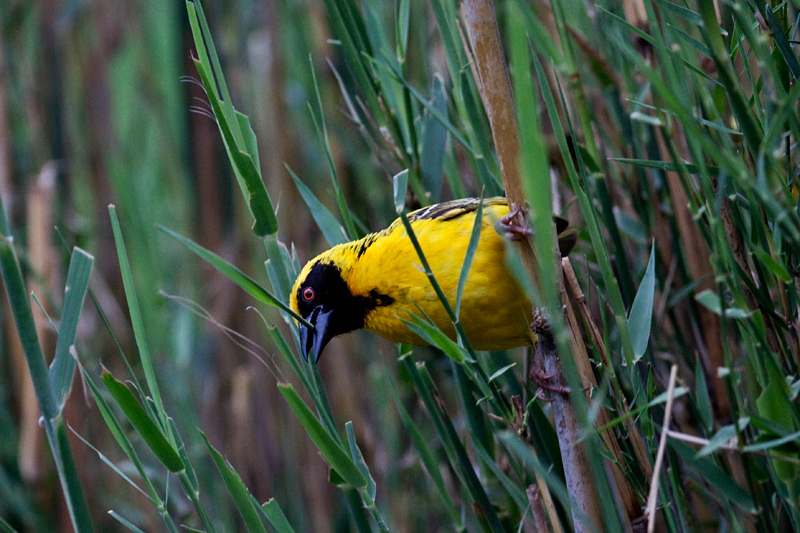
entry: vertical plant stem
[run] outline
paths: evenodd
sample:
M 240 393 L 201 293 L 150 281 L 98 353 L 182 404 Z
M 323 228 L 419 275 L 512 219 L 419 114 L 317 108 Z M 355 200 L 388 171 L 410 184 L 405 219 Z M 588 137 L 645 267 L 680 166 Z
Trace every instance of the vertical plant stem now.
M 640 515 L 640 505 L 633 489 L 627 480 L 620 466 L 625 465 L 620 446 L 612 430 L 608 429 L 601 433 L 602 440 L 608 452 L 613 456 L 614 460 L 606 463 L 616 484 L 620 501 L 625 512 L 625 516 L 632 520 Z M 580 375 L 583 388 L 587 393 L 587 400 L 592 391 L 599 389 L 593 370 L 589 361 L 587 349 L 582 339 L 572 334 L 570 337 L 573 356 Z M 571 305 L 565 305 L 568 330 L 572 332 L 580 331 L 576 315 Z M 599 426 L 604 426 L 611 421 L 611 417 L 607 409 L 600 407 L 594 423 Z M 564 258 L 561 263 L 568 262 L 568 258 Z M 568 298 L 565 290 L 564 301 Z M 626 522 L 626 527 L 631 527 Z
M 89 510 L 80 483 L 75 462 L 70 447 L 63 419 L 58 410 L 48 377 L 48 371 L 35 328 L 32 312 L 21 270 L 9 235 L 5 234 L 0 237 L 0 267 L 6 290 L 31 375 L 38 403 L 42 413 L 43 423 L 54 459 L 73 527 L 77 533 L 92 531 Z M 8 226 L 4 212 L 0 209 L 3 233 L 7 231 Z
M 490 123 L 499 165 L 508 197 L 515 205 L 524 205 L 524 194 L 519 177 L 519 147 L 516 118 L 511 87 L 492 2 L 487 0 L 470 0 L 464 3 L 468 31 L 480 80 L 481 95 Z
M 696 289 L 698 293 L 704 290 L 714 290 L 715 284 L 708 249 L 698 227 L 694 221 L 689 206 L 689 199 L 682 185 L 679 173 L 672 171 L 666 171 L 666 179 L 683 247 L 688 269 L 693 279 L 708 279 Z M 702 327 L 705 350 L 700 350 L 704 355 L 710 375 L 715 398 L 720 414 L 723 418 L 729 416 L 730 407 L 722 379 L 716 376 L 716 369 L 725 365 L 723 351 L 720 342 L 720 334 L 719 317 L 702 306 L 699 310 Z M 665 160 L 671 155 L 660 129 L 655 127 L 655 137 L 660 151 Z M 742 246 L 737 234 L 729 235 L 734 256 L 738 258 L 736 251 Z M 747 268 L 746 264 L 740 266 Z M 726 230 L 730 225 L 726 224 Z
M 609 360 L 603 337 L 586 303 L 586 299 L 581 289 L 569 258 L 562 258 L 562 265 L 566 286 L 571 302 L 578 307 L 582 318 L 587 325 L 588 333 L 599 354 L 606 371 L 612 374 L 611 381 L 614 392 L 623 408 L 625 414 L 630 412 L 627 400 L 616 377 L 613 365 Z M 652 476 L 652 466 L 643 439 L 629 416 L 623 423 L 630 437 L 632 446 L 642 471 L 648 480 Z
M 52 247 L 53 209 L 54 204 L 56 171 L 55 163 L 49 162 L 44 165 L 35 182 L 27 196 L 26 203 L 28 225 L 27 238 L 28 255 L 31 267 L 35 275 L 29 286 L 30 292 L 40 296 L 57 293 L 55 279 L 57 261 Z M 21 388 L 21 403 L 19 462 L 21 472 L 27 481 L 38 484 L 46 477 L 47 461 L 43 466 L 42 432 L 38 421 L 40 414 L 28 369 L 23 366 L 22 371 L 25 380 Z M 40 309 L 34 309 L 34 317 L 37 333 L 44 353 L 52 353 L 53 345 L 52 331 L 48 319 Z M 48 313 L 53 311 L 48 307 Z
M 653 533 L 656 521 L 656 508 L 658 492 L 660 470 L 663 462 L 664 454 L 666 449 L 672 410 L 677 373 L 677 365 L 672 365 L 667 392 L 667 401 L 665 409 L 664 420 L 660 442 L 658 449 L 654 470 L 654 474 L 651 480 L 650 491 L 648 496 L 646 512 L 648 519 L 648 533 Z
M 503 181 L 511 211 L 515 210 L 517 206 L 525 206 L 525 191 L 520 173 L 521 154 L 515 102 L 492 3 L 490 0 L 468 0 L 464 3 L 466 23 L 480 80 L 481 94 L 490 124 Z M 594 525 L 602 524 L 602 515 L 592 475 L 592 469 L 587 460 L 583 446 L 577 443 L 581 433 L 579 419 L 568 395 L 557 395 L 553 408 L 556 428 L 568 481 L 567 485 L 571 496 Z M 561 375 L 561 370 L 555 346 L 550 335 L 540 334 L 535 348 L 546 364 L 546 372 Z M 529 240 L 518 240 L 518 248 L 526 271 L 536 286 L 541 289 L 536 260 Z M 555 270 L 558 287 L 563 287 L 563 281 L 557 263 L 540 265 Z M 527 179 L 546 179 L 548 190 L 550 186 L 549 174 L 545 171 Z M 585 525 L 576 516 L 574 527 L 580 532 Z M 555 234 L 551 227 L 552 247 L 555 251 Z M 523 212 L 523 226 L 529 227 L 526 216 Z M 519 68 L 531 68 L 529 62 Z M 535 144 L 536 139 L 529 137 L 530 144 Z M 540 164 L 537 168 L 547 167 Z M 540 219 L 544 213 L 538 213 Z
M 481 95 L 490 124 L 504 187 L 511 211 L 526 204 L 519 168 L 520 155 L 516 115 L 512 90 L 492 2 L 488 0 L 469 0 L 464 3 L 467 30 L 473 51 L 476 69 L 479 76 Z M 527 274 L 538 283 L 534 257 L 532 248 L 527 240 L 519 240 L 518 246 Z M 527 226 L 527 214 L 522 212 L 523 224 Z
M 602 514 L 599 504 L 599 500 L 595 497 L 596 489 L 590 473 L 591 468 L 583 446 L 577 444 L 581 436 L 580 424 L 570 403 L 569 395 L 554 394 L 552 404 L 553 415 L 564 467 L 567 491 L 583 513 L 589 517 L 596 528 L 602 523 Z M 561 379 L 561 367 L 552 339 L 545 335 L 540 335 L 540 340 L 536 345 L 537 357 L 542 359 L 545 373 L 557 375 L 555 379 Z M 590 532 L 592 527 L 581 519 L 577 509 L 572 509 L 574 533 Z

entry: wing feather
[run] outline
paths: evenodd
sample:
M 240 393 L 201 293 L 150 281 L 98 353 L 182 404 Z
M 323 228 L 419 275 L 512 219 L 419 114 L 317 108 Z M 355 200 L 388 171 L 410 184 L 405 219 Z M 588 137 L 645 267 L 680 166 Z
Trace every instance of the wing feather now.
M 471 213 L 477 210 L 480 198 L 464 198 L 441 203 L 430 206 L 414 211 L 408 215 L 409 221 L 421 220 L 425 219 L 445 221 L 453 219 L 467 213 Z M 507 199 L 502 197 L 492 197 L 483 200 L 484 206 L 495 205 L 507 205 Z

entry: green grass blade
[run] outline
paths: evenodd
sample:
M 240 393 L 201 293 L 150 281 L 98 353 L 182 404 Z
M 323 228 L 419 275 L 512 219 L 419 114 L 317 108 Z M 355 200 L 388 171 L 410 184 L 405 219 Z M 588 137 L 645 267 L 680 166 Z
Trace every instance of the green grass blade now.
M 757 247 L 751 247 L 752 250 L 755 255 L 777 278 L 786 283 L 792 283 L 792 278 L 782 261 L 778 258 L 774 258 L 766 251 Z
M 500 437 L 510 451 L 518 457 L 532 470 L 544 478 L 550 491 L 565 509 L 573 509 L 573 513 L 582 520 L 582 526 L 588 531 L 593 531 L 590 519 L 582 509 L 576 509 L 577 503 L 571 500 L 566 487 L 563 481 L 559 479 L 548 465 L 542 463 L 540 459 L 535 455 L 535 451 L 520 440 L 519 436 L 507 431 L 501 433 Z
M 795 442 L 800 438 L 800 431 L 792 433 L 780 438 L 742 447 L 742 451 L 746 453 L 759 452 L 781 447 L 788 443 Z M 794 457 L 796 454 L 792 454 Z
M 341 40 L 342 48 L 348 64 L 352 71 L 359 87 L 365 96 L 367 107 L 377 113 L 380 109 L 379 101 L 370 71 L 366 61 L 371 53 L 370 48 L 364 41 L 363 34 L 364 21 L 356 19 L 354 13 L 350 10 L 345 2 L 338 2 L 334 0 L 324 0 L 330 15 L 331 27 L 334 35 Z
M 442 113 L 405 79 L 399 71 L 389 68 L 387 63 L 381 63 L 380 67 L 389 69 L 396 79 L 400 81 L 407 89 L 410 95 L 414 97 L 448 132 L 451 136 L 465 148 L 471 155 L 475 156 L 475 149 L 471 144 L 452 123 L 448 118 L 446 114 Z
M 23 349 L 33 385 L 36 398 L 43 416 L 43 423 L 54 460 L 72 524 L 77 533 L 91 532 L 93 529 L 87 504 L 77 471 L 63 419 L 59 415 L 53 391 L 50 385 L 47 368 L 38 338 L 24 280 L 12 242 L 13 238 L 8 235 L 0 235 L 0 268 L 17 330 Z M 8 227 L 4 212 L 0 206 L 0 220 L 3 226 Z
M 465 256 L 460 273 L 457 289 L 455 313 L 456 317 L 460 317 L 460 310 L 464 287 L 479 243 L 483 222 L 483 199 L 482 195 L 480 201 L 476 210 L 475 219 L 472 229 Z
M 720 428 L 709 438 L 707 443 L 696 453 L 698 458 L 709 456 L 726 446 L 732 439 L 736 437 L 738 433 L 745 429 L 749 422 L 749 418 L 744 418 L 739 420 L 737 424 L 728 424 Z
M 294 533 L 294 530 L 288 521 L 283 511 L 275 498 L 272 498 L 260 506 L 268 520 L 278 533 Z
M 410 374 L 442 441 L 450 463 L 460 480 L 463 488 L 472 500 L 480 509 L 491 531 L 503 531 L 504 529 L 480 481 L 448 414 L 441 407 L 441 399 L 424 364 L 419 363 L 420 371 L 409 358 L 404 358 L 403 363 Z
M 553 39 L 549 29 L 545 27 L 543 21 L 538 17 L 536 12 L 526 6 L 521 9 L 517 9 L 513 10 L 514 16 L 522 16 L 524 20 L 524 26 L 532 42 L 536 44 L 537 48 L 542 48 L 538 51 L 546 58 L 546 61 L 551 63 L 560 68 L 564 65 L 564 58 L 558 44 Z M 517 0 L 517 6 L 521 7 L 524 2 Z M 595 8 L 602 10 L 602 6 L 598 5 Z M 641 32 L 638 28 L 633 28 Z
M 367 481 L 352 459 L 328 433 L 303 400 L 298 395 L 293 386 L 286 384 L 278 384 L 279 390 L 299 419 L 301 423 L 319 451 L 328 463 L 346 483 L 357 489 L 367 487 Z
M 713 460 L 708 457 L 696 457 L 695 451 L 687 445 L 674 439 L 669 441 L 669 446 L 674 449 L 681 458 L 690 466 L 697 470 L 698 474 L 730 502 L 747 513 L 755 513 L 757 508 L 750 494 L 742 488 L 724 471 L 714 464 Z
M 213 39 L 202 7 L 202 3 L 198 0 L 187 2 L 187 8 L 195 46 L 204 67 L 208 72 L 212 74 L 214 83 L 205 88 L 213 98 L 226 103 L 225 115 L 233 120 L 234 114 L 231 97 L 227 86 Z M 237 135 L 241 139 L 241 132 L 237 130 Z
M 533 232 L 532 244 L 535 253 L 537 266 L 536 271 L 537 281 L 543 300 L 535 304 L 548 309 L 556 309 L 558 305 L 558 284 L 555 274 L 557 269 L 553 236 L 554 232 L 552 216 L 552 188 L 547 160 L 541 155 L 547 152 L 541 132 L 541 125 L 530 66 L 531 58 L 529 38 L 522 23 L 524 19 L 518 12 L 518 8 L 510 11 L 510 51 L 513 88 L 516 102 L 519 145 L 519 174 L 523 191 L 530 205 L 530 221 Z M 557 339 L 560 320 L 552 313 L 555 319 L 553 324 Z
M 257 300 L 268 305 L 279 308 L 300 322 L 313 329 L 313 325 L 309 323 L 284 303 L 235 266 L 214 253 L 204 248 L 193 241 L 159 224 L 159 229 L 175 239 L 212 266 L 218 271 L 239 286 Z
M 767 4 L 764 8 L 765 19 L 769 26 L 776 45 L 788 67 L 793 78 L 796 79 L 800 76 L 800 63 L 791 45 L 782 30 L 781 25 L 775 15 L 771 6 Z
M 103 372 L 101 379 L 106 388 L 148 447 L 163 465 L 171 472 L 175 473 L 183 471 L 185 467 L 178 453 L 173 447 L 157 424 L 150 418 L 145 410 L 125 384 L 115 379 L 113 375 L 108 372 Z
M 428 343 L 438 348 L 457 364 L 462 364 L 467 360 L 467 356 L 459 345 L 451 339 L 435 325 L 415 315 L 411 315 L 414 322 L 403 320 L 403 323 L 412 331 Z
M 176 446 L 178 454 L 185 468 L 185 477 L 190 492 L 195 495 L 199 495 L 200 487 L 194 468 L 192 465 L 184 443 L 180 435 L 173 419 L 169 417 L 169 429 L 176 442 Z M 203 514 L 204 514 L 205 510 L 197 510 Z
M 61 488 L 67 502 L 71 520 L 76 533 L 91 533 L 93 530 L 88 507 L 78 473 L 78 468 L 71 450 L 69 438 L 64 420 L 60 416 L 56 421 L 53 430 L 54 436 L 50 437 L 51 441 L 51 447 L 54 451 L 54 456 L 61 483 Z
M 49 425 L 58 412 L 48 377 L 48 372 L 37 334 L 31 308 L 27 296 L 27 291 L 13 245 L 13 238 L 6 236 L 0 236 L 0 264 L 6 291 L 14 318 L 17 331 L 21 341 L 31 375 L 37 400 L 43 415 Z
M 525 512 L 529 505 L 525 492 L 506 474 L 492 457 L 480 446 L 475 446 L 474 449 L 476 454 L 481 460 L 490 470 L 495 477 L 499 480 L 508 494 L 510 496 L 521 513 L 524 513 L 525 517 L 523 519 L 529 518 L 530 514 Z
M 301 367 L 300 364 L 299 359 L 291 349 L 282 332 L 276 327 L 270 327 L 269 330 L 270 335 L 278 350 L 295 373 L 301 379 L 302 383 L 306 390 L 311 390 L 311 383 L 308 377 Z
M 133 277 L 115 206 L 109 204 L 109 210 L 119 263 L 136 343 L 139 350 L 140 359 L 148 387 L 157 408 L 158 415 L 163 425 L 167 421 L 153 363 L 146 340 L 143 321 L 134 285 Z
M 0 517 L 0 531 L 2 531 L 2 533 L 18 533 L 18 531 L 11 526 L 1 515 Z
M 717 67 L 720 80 L 724 86 L 734 115 L 738 122 L 752 153 L 757 155 L 761 151 L 763 139 L 763 132 L 760 124 L 754 115 L 739 83 L 735 73 L 723 39 L 723 32 L 717 20 L 716 10 L 712 2 L 701 1 L 699 5 L 704 28 L 703 35 L 712 54 L 712 58 Z
M 278 224 L 272 203 L 264 185 L 257 162 L 258 155 L 255 149 L 255 138 L 246 116 L 236 111 L 233 107 L 230 98 L 199 1 L 186 3 L 190 24 L 200 59 L 195 61 L 196 66 L 221 133 L 231 163 L 254 218 L 253 232 L 260 236 L 275 235 L 278 230 Z M 218 82 L 223 95 L 221 100 L 214 84 Z M 246 128 L 243 133 L 242 126 Z
M 348 241 L 347 236 L 343 227 L 330 212 L 317 198 L 311 190 L 301 181 L 290 167 L 286 166 L 301 196 L 308 207 L 315 221 L 326 240 L 331 247 Z
M 705 431 L 709 432 L 713 430 L 713 425 L 714 421 L 712 408 L 706 376 L 703 369 L 701 361 L 698 354 L 695 363 L 695 386 L 694 395 L 695 403 L 700 420 Z
M 687 172 L 691 174 L 700 174 L 701 170 L 699 166 L 687 162 L 683 162 L 679 165 L 668 161 L 652 160 L 625 158 L 610 158 L 607 160 L 624 163 L 628 163 L 639 167 L 656 169 L 664 171 L 681 172 Z M 720 172 L 718 167 L 708 166 L 704 170 L 711 175 L 716 175 Z
M 109 510 L 108 514 L 119 522 L 129 530 L 135 533 L 145 533 L 144 531 L 136 526 L 131 522 L 122 516 L 114 510 Z
M 479 384 L 474 383 L 463 365 L 451 364 L 455 380 L 456 390 L 466 422 L 466 428 L 476 447 L 482 447 L 489 455 L 494 455 L 495 451 L 492 429 L 480 405 L 483 400 Z
M 344 501 L 353 522 L 354 530 L 358 533 L 375 533 L 374 525 L 369 520 L 367 513 L 365 512 L 363 500 L 357 490 L 347 485 L 342 486 L 337 481 L 330 479 L 329 481 L 339 486 L 342 490 L 344 497 Z M 331 478 L 335 476 L 335 471 L 331 471 Z
M 408 178 L 409 170 L 405 169 L 394 176 L 393 181 L 393 195 L 395 211 L 399 214 L 405 209 L 405 201 L 407 192 Z
M 638 361 L 646 351 L 650 336 L 655 286 L 655 244 L 653 244 L 647 268 L 630 310 L 628 321 L 628 326 L 634 353 L 634 361 Z
M 768 383 L 756 400 L 756 407 L 760 416 L 778 426 L 785 432 L 797 430 L 797 424 L 791 410 L 787 409 L 786 405 L 791 405 L 791 393 L 787 385 L 784 374 L 769 356 L 764 363 L 767 369 Z M 798 465 L 793 462 L 776 459 L 771 459 L 776 477 L 788 485 L 794 483 L 798 476 Z M 796 451 L 792 451 L 783 453 L 796 460 L 798 455 Z
M 234 110 L 234 116 L 244 136 L 243 141 L 244 152 L 250 155 L 257 170 L 261 168 L 258 151 L 257 139 L 253 130 L 248 116 L 238 111 Z
M 70 352 L 70 348 L 75 341 L 79 321 L 88 288 L 89 278 L 94 258 L 89 254 L 81 249 L 76 247 L 73 252 L 67 276 L 64 301 L 56 348 L 55 356 L 49 370 L 49 379 L 55 398 L 56 406 L 59 412 L 63 409 L 64 404 L 69 394 L 74 375 L 75 361 Z
M 440 202 L 443 175 L 444 171 L 448 133 L 445 127 L 429 113 L 423 116 L 423 133 L 420 154 L 420 174 L 423 186 L 430 195 L 430 200 L 435 203 Z M 447 111 L 447 103 L 444 82 L 440 75 L 435 75 L 433 83 L 431 105 L 443 116 Z
M 457 510 L 454 502 L 447 489 L 439 467 L 438 459 L 434 454 L 420 430 L 408 411 L 403 405 L 396 386 L 392 380 L 388 381 L 394 400 L 401 417 L 402 421 L 410 436 L 425 468 L 425 472 L 430 476 L 452 523 L 456 531 L 464 530 L 463 520 Z M 410 356 L 410 352 L 401 357 L 406 358 Z
M 286 304 L 288 301 L 289 295 L 292 285 L 290 278 L 293 280 L 293 266 L 287 249 L 283 244 L 279 242 L 276 235 L 266 235 L 263 240 L 269 259 L 267 263 L 267 270 L 273 287 L 279 300 Z M 294 313 L 289 314 L 296 318 Z
M 97 454 L 100 459 L 104 463 L 132 487 L 140 493 L 152 503 L 158 506 L 158 502 L 149 495 L 140 487 L 124 472 L 104 454 L 79 434 L 73 430 L 73 434 L 88 447 Z
M 311 65 L 311 73 L 318 104 L 321 127 L 321 131 L 315 114 L 309 105 L 311 112 L 311 116 L 315 126 L 319 138 L 323 145 L 325 153 L 332 185 L 334 190 L 340 214 L 344 223 L 344 227 L 346 231 L 346 236 L 350 239 L 354 239 L 358 236 L 355 226 L 352 214 L 347 205 L 339 179 L 336 165 L 334 161 L 332 150 L 330 145 L 324 111 L 318 85 L 315 71 L 313 67 L 313 61 L 309 58 Z
M 407 51 L 410 17 L 410 0 L 396 0 L 395 4 L 396 12 L 396 22 L 397 56 L 400 61 L 404 63 Z
M 653 0 L 654 3 L 675 14 L 687 22 L 692 26 L 696 27 L 702 25 L 703 21 L 700 14 L 687 8 L 670 2 L 666 0 Z
M 376 484 L 370 473 L 365 461 L 362 453 L 356 441 L 352 421 L 348 421 L 345 425 L 345 428 L 352 459 L 361 472 L 365 479 L 367 480 L 366 491 L 371 501 L 375 502 L 376 492 Z
M 266 533 L 266 529 L 260 518 L 259 506 L 254 503 L 249 491 L 242 480 L 240 476 L 224 458 L 209 442 L 205 434 L 201 432 L 201 435 L 210 454 L 236 506 L 244 521 L 247 530 L 252 533 Z
M 126 433 L 110 406 L 108 402 L 99 389 L 92 378 L 78 361 L 79 368 L 102 417 L 113 437 L 117 443 L 134 466 L 148 489 L 149 493 L 149 498 L 157 505 L 163 505 L 153 484 Z

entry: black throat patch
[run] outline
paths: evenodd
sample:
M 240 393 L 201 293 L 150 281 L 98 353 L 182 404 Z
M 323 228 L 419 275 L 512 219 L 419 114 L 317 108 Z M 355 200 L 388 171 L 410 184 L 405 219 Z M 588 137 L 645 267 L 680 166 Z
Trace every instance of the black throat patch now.
M 353 295 L 343 279 L 339 267 L 330 263 L 320 262 L 313 265 L 306 278 L 298 288 L 296 296 L 300 313 L 306 319 L 314 309 L 321 306 L 324 311 L 333 311 L 330 318 L 328 327 L 332 336 L 340 335 L 364 327 L 365 317 L 372 309 L 393 304 L 394 299 L 374 288 L 366 295 Z M 309 287 L 313 292 L 313 298 L 306 298 Z

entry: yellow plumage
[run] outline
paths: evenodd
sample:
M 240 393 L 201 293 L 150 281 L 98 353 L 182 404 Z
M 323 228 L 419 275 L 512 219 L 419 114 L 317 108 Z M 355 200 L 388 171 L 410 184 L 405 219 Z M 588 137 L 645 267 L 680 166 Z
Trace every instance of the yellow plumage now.
M 308 262 L 299 275 L 291 295 L 291 307 L 305 318 L 324 320 L 321 330 L 328 328 L 327 337 L 318 342 L 305 337 L 306 351 L 314 348 L 315 358 L 331 337 L 358 328 L 377 333 L 395 343 L 425 344 L 402 321 L 411 321 L 411 313 L 420 316 L 419 306 L 438 327 L 454 339 L 455 333 L 448 315 L 421 267 L 419 258 L 399 218 L 383 231 L 371 234 L 360 240 L 336 246 Z M 483 199 L 483 218 L 479 242 L 462 296 L 460 319 L 471 343 L 477 350 L 501 350 L 531 344 L 531 304 L 505 267 L 504 256 L 504 240 L 495 227 L 495 223 L 510 212 L 505 198 Z M 478 199 L 468 199 L 443 203 L 418 210 L 408 215 L 413 230 L 435 277 L 454 308 L 458 282 L 475 219 Z

